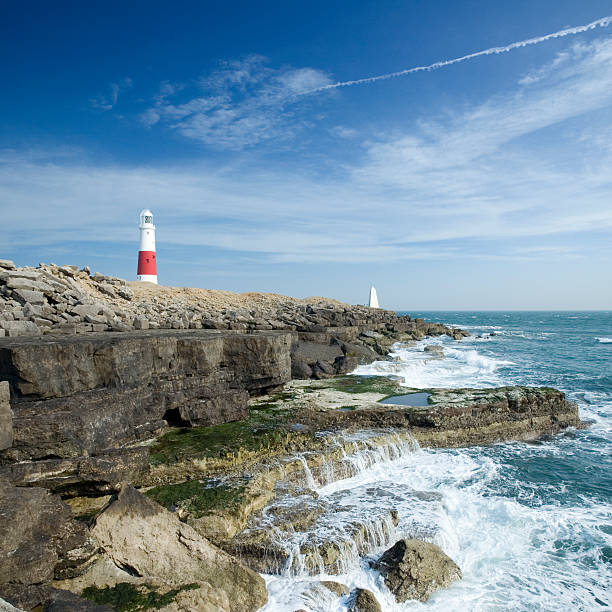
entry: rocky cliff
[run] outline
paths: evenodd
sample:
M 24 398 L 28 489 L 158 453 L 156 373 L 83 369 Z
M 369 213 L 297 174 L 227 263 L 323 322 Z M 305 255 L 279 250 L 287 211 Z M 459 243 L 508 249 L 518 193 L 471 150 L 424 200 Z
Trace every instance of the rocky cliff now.
M 291 334 L 279 332 L 260 332 L 245 334 L 229 331 L 160 331 L 96 334 L 84 336 L 1 339 L 0 344 L 0 380 L 8 381 L 12 393 L 10 433 L 13 442 L 0 451 L 0 475 L 17 484 L 39 484 L 66 494 L 74 490 L 94 492 L 114 490 L 122 480 L 133 480 L 148 467 L 148 448 L 137 444 L 160 433 L 169 425 L 211 425 L 245 418 L 249 396 L 264 393 L 290 380 L 291 368 L 290 353 L 292 341 Z M 7 415 L 7 407 L 0 414 Z

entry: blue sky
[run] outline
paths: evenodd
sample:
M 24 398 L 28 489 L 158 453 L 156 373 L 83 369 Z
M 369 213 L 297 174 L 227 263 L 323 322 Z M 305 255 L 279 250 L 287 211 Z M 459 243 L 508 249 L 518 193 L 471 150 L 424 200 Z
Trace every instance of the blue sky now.
M 352 86 L 324 89 L 331 84 L 396 72 L 590 23 L 612 14 L 610 0 L 516 2 L 409 0 L 402 2 L 219 3 L 215 2 L 7 2 L 3 4 L 0 115 L 0 256 L 28 266 L 42 261 L 88 265 L 101 272 L 135 279 L 139 210 L 147 206 L 156 214 L 159 283 L 247 291 L 270 291 L 300 296 L 325 295 L 355 303 L 366 301 L 370 282 L 377 286 L 382 306 L 403 309 L 610 309 L 612 303 L 612 25 L 428 71 Z

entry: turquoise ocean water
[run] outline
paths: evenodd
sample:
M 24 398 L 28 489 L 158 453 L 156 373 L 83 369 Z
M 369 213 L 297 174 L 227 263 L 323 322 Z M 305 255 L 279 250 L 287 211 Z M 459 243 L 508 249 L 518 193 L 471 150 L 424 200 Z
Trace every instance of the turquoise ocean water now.
M 373 590 L 385 610 L 528 611 L 603 610 L 612 607 L 612 312 L 409 312 L 413 316 L 466 328 L 473 336 L 457 343 L 446 337 L 429 339 L 410 347 L 396 345 L 390 359 L 358 368 L 358 374 L 401 375 L 409 387 L 488 387 L 504 385 L 554 386 L 566 392 L 569 398 L 578 403 L 582 419 L 589 422 L 587 430 L 571 430 L 530 443 L 509 443 L 463 449 L 441 450 L 422 449 L 320 491 L 322 497 L 341 490 L 354 493 L 352 500 L 356 513 L 366 499 L 391 500 L 401 517 L 398 535 L 418 535 L 437 543 L 462 567 L 463 580 L 433 595 L 427 603 L 413 602 L 397 605 L 365 558 L 358 569 L 336 578 L 352 587 L 359 586 Z M 343 605 L 312 601 L 296 595 L 301 588 L 295 579 L 271 583 L 272 600 L 267 610 L 293 610 L 298 603 L 306 610 L 344 610 Z M 436 505 L 411 506 L 406 491 L 435 491 L 440 502 Z M 422 350 L 426 344 L 442 344 L 446 359 L 434 359 Z

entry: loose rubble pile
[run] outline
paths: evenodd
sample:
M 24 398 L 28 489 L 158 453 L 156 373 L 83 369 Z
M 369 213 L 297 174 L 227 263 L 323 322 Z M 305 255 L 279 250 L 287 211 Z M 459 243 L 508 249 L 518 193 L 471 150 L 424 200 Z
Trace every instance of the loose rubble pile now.
M 215 329 L 248 330 L 279 330 L 305 332 L 323 332 L 330 328 L 359 326 L 374 330 L 382 324 L 402 323 L 422 337 L 432 332 L 422 320 L 411 321 L 410 317 L 399 317 L 391 311 L 350 305 L 323 298 L 310 298 L 303 300 L 272 294 L 249 293 L 239 294 L 223 291 L 162 287 L 144 283 L 129 283 L 119 278 L 91 273 L 89 268 L 40 264 L 38 268 L 29 267 L 17 268 L 11 260 L 0 260 L 0 336 L 34 336 L 42 334 L 70 334 L 111 331 L 118 332 L 152 329 Z M 460 330 L 451 330 L 458 340 L 466 334 Z
M 133 319 L 128 326 L 129 315 L 121 307 L 122 302 L 128 304 L 133 298 L 133 293 L 124 280 L 97 274 L 91 277 L 88 267 L 80 271 L 76 266 L 41 265 L 37 268 L 16 268 L 12 261 L 0 260 L 0 335 L 13 336 L 32 336 L 48 333 L 70 334 L 115 329 L 122 332 L 133 328 Z

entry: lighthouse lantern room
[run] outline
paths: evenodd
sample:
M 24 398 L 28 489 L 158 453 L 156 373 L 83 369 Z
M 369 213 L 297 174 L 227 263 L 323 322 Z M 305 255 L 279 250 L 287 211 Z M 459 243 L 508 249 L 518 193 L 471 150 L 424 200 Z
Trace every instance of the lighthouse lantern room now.
M 155 226 L 153 223 L 153 215 L 151 210 L 145 209 L 140 212 L 140 222 L 139 226 L 140 234 L 140 243 L 138 261 L 137 277 L 139 281 L 145 281 L 157 284 L 156 256 L 155 237 Z

